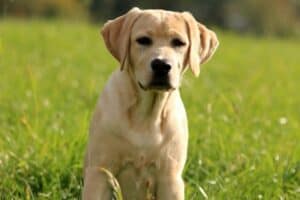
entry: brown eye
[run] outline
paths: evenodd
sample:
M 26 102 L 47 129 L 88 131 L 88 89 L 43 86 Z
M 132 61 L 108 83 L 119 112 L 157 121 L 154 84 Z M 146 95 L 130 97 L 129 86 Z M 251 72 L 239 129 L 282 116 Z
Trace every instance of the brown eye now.
M 176 38 L 171 41 L 171 45 L 174 47 L 181 47 L 186 45 L 186 43 L 181 40 L 177 38 Z
M 142 37 L 140 37 L 136 39 L 137 43 L 144 46 L 149 46 L 153 43 L 152 42 L 151 38 L 144 36 Z

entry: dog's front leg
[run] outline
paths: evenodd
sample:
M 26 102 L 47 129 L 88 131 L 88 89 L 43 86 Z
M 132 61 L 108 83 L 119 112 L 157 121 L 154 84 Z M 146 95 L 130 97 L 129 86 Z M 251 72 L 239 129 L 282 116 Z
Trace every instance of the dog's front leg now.
M 184 200 L 184 183 L 181 177 L 180 176 L 178 177 L 166 176 L 168 177 L 163 177 L 159 178 L 157 190 L 157 200 Z
M 87 167 L 86 171 L 85 172 L 84 183 L 83 196 L 83 200 L 111 200 L 112 198 L 112 194 L 107 178 L 106 174 L 100 171 L 99 167 Z

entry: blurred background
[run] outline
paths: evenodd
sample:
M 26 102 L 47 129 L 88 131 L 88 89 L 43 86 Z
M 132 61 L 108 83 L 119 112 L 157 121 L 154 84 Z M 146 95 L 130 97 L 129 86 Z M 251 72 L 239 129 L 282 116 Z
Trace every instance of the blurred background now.
M 137 6 L 141 8 L 159 8 L 179 11 L 187 10 L 193 13 L 198 20 L 207 24 L 217 26 L 221 28 L 228 29 L 239 32 L 248 32 L 260 35 L 269 35 L 284 36 L 299 35 L 300 19 L 300 0 L 209 0 L 153 0 L 149 1 L 143 0 L 139 1 L 131 0 L 0 0 L 0 13 L 2 19 L 7 17 L 32 18 L 63 18 L 75 20 L 80 20 L 85 19 L 93 22 L 102 21 L 118 16 L 124 13 L 133 6 Z

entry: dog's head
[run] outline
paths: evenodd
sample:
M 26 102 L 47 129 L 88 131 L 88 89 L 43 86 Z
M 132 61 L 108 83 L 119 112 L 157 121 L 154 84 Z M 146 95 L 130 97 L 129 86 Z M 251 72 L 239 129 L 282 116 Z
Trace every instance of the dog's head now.
M 121 63 L 121 70 L 129 70 L 137 84 L 144 90 L 152 89 L 157 90 L 166 90 L 179 88 L 180 83 L 180 78 L 189 65 L 194 74 L 198 77 L 200 70 L 200 64 L 205 63 L 214 53 L 218 45 L 216 34 L 195 20 L 191 14 L 187 12 L 180 13 L 162 10 L 141 10 L 137 8 L 133 8 L 128 13 L 113 20 L 108 21 L 104 26 L 102 30 L 102 34 L 106 45 L 111 54 Z

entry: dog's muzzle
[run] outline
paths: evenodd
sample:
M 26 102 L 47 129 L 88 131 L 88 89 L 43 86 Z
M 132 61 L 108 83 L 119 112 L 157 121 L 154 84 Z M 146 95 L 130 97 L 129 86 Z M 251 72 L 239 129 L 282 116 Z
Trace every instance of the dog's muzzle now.
M 166 91 L 174 89 L 170 83 L 169 74 L 169 73 L 171 69 L 171 65 L 166 62 L 166 60 L 159 59 L 155 59 L 151 62 L 152 76 L 150 83 L 146 86 L 139 82 L 138 83 L 141 89 L 146 90 L 159 90 Z
M 169 72 L 171 69 L 171 65 L 166 62 L 168 61 L 160 59 L 159 59 L 155 59 L 151 62 L 152 74 L 153 72 L 151 83 L 150 81 L 149 88 L 153 89 L 162 90 L 168 90 L 172 88 L 170 84 L 169 76 Z

